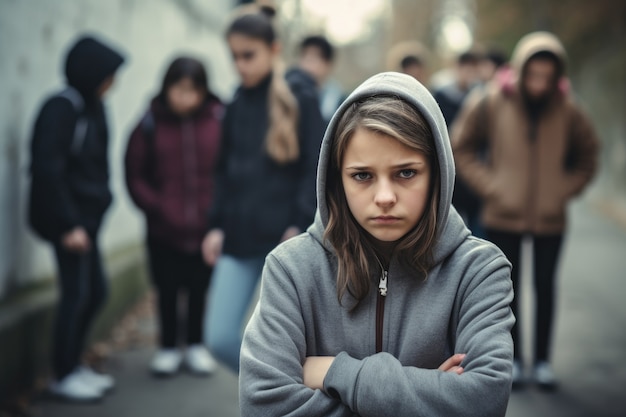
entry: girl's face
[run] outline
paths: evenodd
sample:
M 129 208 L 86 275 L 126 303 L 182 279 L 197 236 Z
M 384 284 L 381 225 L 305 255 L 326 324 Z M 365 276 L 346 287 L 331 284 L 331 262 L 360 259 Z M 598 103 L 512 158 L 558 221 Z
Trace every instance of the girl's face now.
M 278 51 L 278 47 L 276 43 L 269 45 L 262 40 L 240 34 L 234 33 L 228 36 L 228 42 L 234 62 L 241 79 L 243 86 L 249 88 L 258 85 L 263 79 L 269 75 L 273 68 L 274 59 Z
M 361 227 L 379 241 L 388 242 L 397 241 L 414 228 L 424 213 L 430 190 L 430 165 L 426 157 L 421 153 L 411 149 L 394 138 L 365 129 L 358 128 L 348 142 L 341 165 L 341 177 L 347 201 L 352 214 Z
M 553 90 L 556 83 L 556 79 L 557 69 L 555 63 L 548 59 L 530 59 L 526 65 L 523 77 L 523 87 L 526 93 L 531 99 L 540 100 L 548 96 Z
M 110 75 L 112 76 L 107 77 L 100 85 L 97 90 L 97 96 L 102 99 L 105 95 L 111 88 L 113 86 L 115 79 L 115 75 Z
M 196 110 L 202 103 L 205 97 L 205 92 L 194 86 L 193 81 L 189 78 L 184 78 L 170 86 L 167 90 L 167 97 L 168 103 L 172 111 L 180 116 L 185 116 L 190 114 Z

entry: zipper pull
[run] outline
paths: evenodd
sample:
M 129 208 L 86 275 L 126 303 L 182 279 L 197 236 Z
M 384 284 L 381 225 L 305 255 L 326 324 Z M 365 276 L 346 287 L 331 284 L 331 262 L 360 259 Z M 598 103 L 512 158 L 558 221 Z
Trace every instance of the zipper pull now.
M 387 294 L 387 290 L 388 272 L 384 269 L 380 279 L 378 288 L 381 296 L 386 296 Z

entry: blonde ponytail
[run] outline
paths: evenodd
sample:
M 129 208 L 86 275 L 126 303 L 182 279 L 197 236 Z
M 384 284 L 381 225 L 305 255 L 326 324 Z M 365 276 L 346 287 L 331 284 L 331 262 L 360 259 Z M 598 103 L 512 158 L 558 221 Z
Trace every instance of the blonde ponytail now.
M 285 164 L 295 161 L 299 158 L 300 152 L 298 138 L 298 126 L 299 114 L 298 103 L 285 78 L 284 68 L 278 62 L 275 66 L 269 92 L 269 128 L 266 138 L 265 147 L 268 154 L 274 161 L 280 164 Z

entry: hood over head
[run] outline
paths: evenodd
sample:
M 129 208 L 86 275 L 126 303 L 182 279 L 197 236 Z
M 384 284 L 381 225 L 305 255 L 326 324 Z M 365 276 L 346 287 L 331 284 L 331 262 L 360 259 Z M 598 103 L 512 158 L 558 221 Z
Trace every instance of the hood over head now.
M 550 32 L 539 31 L 530 33 L 521 38 L 517 44 L 513 52 L 511 62 L 511 66 L 517 77 L 517 83 L 519 84 L 522 73 L 527 62 L 535 55 L 541 52 L 548 52 L 555 56 L 560 63 L 560 70 L 559 79 L 565 76 L 566 63 L 567 59 L 566 52 L 562 44 L 558 38 Z
M 421 83 L 411 76 L 395 72 L 385 72 L 373 76 L 364 82 L 352 92 L 335 113 L 326 131 L 321 147 L 318 166 L 317 183 L 317 195 L 318 209 L 314 225 L 308 231 L 319 240 L 323 242 L 323 233 L 328 223 L 329 215 L 326 196 L 327 175 L 332 156 L 332 142 L 335 138 L 335 132 L 343 114 L 353 103 L 369 97 L 381 95 L 398 97 L 411 105 L 419 111 L 428 123 L 432 132 L 439 164 L 440 184 L 439 202 L 437 216 L 437 241 L 434 253 L 435 263 L 439 262 L 453 250 L 469 233 L 459 215 L 451 205 L 455 176 L 455 166 L 446 124 L 440 109 L 430 92 Z
M 101 42 L 90 36 L 82 36 L 70 49 L 67 55 L 65 65 L 65 73 L 68 84 L 78 90 L 87 99 L 94 98 L 102 82 L 114 74 L 124 61 L 124 57 L 119 53 Z

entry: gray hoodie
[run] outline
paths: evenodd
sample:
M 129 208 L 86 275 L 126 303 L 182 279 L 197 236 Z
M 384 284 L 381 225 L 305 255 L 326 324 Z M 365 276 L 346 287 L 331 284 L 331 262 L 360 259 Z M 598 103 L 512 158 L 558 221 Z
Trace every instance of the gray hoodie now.
M 278 416 L 504 416 L 510 394 L 513 348 L 510 331 L 514 321 L 509 305 L 513 297 L 509 263 L 496 246 L 472 236 L 451 204 L 454 179 L 454 165 L 445 122 L 436 103 L 427 89 L 411 77 L 396 73 L 383 73 L 370 78 L 354 91 L 337 111 L 328 128 L 321 147 L 317 181 L 318 210 L 314 224 L 305 233 L 282 244 L 268 255 L 263 272 L 260 300 L 245 331 L 240 364 L 240 406 L 243 417 Z M 383 352 L 376 353 L 376 312 L 378 275 L 372 277 L 372 291 L 351 311 L 352 302 L 338 302 L 336 284 L 337 260 L 331 245 L 322 238 L 328 219 L 325 186 L 334 132 L 342 113 L 355 101 L 378 94 L 395 95 L 414 105 L 426 118 L 434 135 L 441 173 L 441 187 L 435 255 L 436 263 L 424 282 L 391 257 L 383 322 Z M 337 356 L 324 379 L 324 390 L 313 390 L 303 385 L 302 365 L 307 356 Z M 438 367 L 454 353 L 466 353 L 463 375 L 438 371 Z

